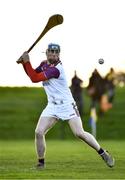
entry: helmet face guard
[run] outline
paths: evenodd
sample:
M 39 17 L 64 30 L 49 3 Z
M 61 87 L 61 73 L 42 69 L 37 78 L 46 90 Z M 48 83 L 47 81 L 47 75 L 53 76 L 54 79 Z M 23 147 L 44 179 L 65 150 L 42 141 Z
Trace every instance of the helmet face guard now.
M 57 44 L 52 44 L 52 43 L 48 45 L 48 49 L 46 50 L 47 60 L 52 64 L 53 64 L 59 60 L 60 46 Z
M 47 49 L 48 54 L 49 53 L 54 53 L 52 54 L 56 53 L 54 54 L 59 54 L 59 50 L 53 49 Z

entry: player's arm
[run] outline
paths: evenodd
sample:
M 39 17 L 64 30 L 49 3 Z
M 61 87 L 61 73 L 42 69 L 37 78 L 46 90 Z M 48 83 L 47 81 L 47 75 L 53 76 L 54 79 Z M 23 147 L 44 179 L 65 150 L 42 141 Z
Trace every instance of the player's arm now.
M 32 67 L 31 63 L 30 62 L 29 56 L 27 52 L 24 52 L 22 56 L 18 59 L 17 63 L 19 64 L 20 62 L 23 66 L 25 71 L 29 77 L 30 77 L 31 81 L 35 83 L 36 82 L 44 81 L 48 79 L 47 78 L 45 74 L 44 73 L 44 72 L 37 73 Z
M 25 71 L 30 78 L 32 82 L 37 83 L 35 82 L 45 81 L 52 78 L 58 78 L 60 73 L 59 74 L 59 70 L 57 68 L 53 67 L 48 68 L 46 71 L 38 72 L 32 68 L 32 66 L 29 60 L 29 57 L 27 52 L 26 52 L 21 56 L 20 60 L 21 58 L 20 62 L 17 63 L 22 63 L 23 66 Z
M 36 83 L 37 82 L 44 81 L 48 80 L 48 79 L 44 72 L 37 73 L 32 67 L 31 63 L 29 62 L 25 62 L 27 63 L 23 63 L 23 66 L 27 74 L 30 78 L 32 82 Z
M 37 82 L 44 81 L 48 80 L 52 78 L 58 78 L 60 74 L 59 70 L 55 67 L 51 67 L 47 68 L 48 69 L 44 71 L 37 73 L 39 72 L 35 72 L 37 71 L 33 69 L 30 63 L 31 62 L 25 62 L 27 63 L 23 63 L 23 66 L 25 69 L 32 82 Z

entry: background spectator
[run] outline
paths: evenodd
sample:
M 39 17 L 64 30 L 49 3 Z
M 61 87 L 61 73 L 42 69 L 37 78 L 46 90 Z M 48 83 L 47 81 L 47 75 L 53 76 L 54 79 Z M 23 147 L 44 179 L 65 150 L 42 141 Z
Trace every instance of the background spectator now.
M 71 88 L 72 94 L 76 102 L 80 115 L 83 115 L 83 107 L 84 109 L 83 104 L 83 87 L 82 89 L 83 80 L 80 79 L 77 75 L 76 71 L 75 70 L 74 75 L 71 81 L 72 85 L 71 83 Z

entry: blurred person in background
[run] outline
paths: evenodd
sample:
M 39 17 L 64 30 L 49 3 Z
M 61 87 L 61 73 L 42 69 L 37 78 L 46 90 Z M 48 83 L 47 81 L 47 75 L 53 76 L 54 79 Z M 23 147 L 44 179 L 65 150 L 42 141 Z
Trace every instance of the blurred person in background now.
M 101 104 L 102 98 L 106 91 L 105 86 L 105 82 L 103 78 L 101 76 L 97 70 L 96 68 L 92 73 L 92 74 L 89 80 L 89 84 L 87 88 L 88 93 L 91 99 L 91 103 L 90 108 L 96 108 L 97 103 L 99 104 L 99 108 L 100 108 L 99 112 L 102 113 L 103 109 L 102 111 Z
M 110 70 L 105 77 L 106 82 L 106 86 L 108 97 L 108 102 L 112 104 L 114 99 L 115 93 L 115 86 L 114 82 L 115 78 L 115 72 L 113 68 L 110 68 Z
M 71 91 L 75 101 L 76 101 L 76 103 L 81 117 L 83 114 L 83 110 L 84 106 L 82 105 L 84 105 L 83 100 L 83 89 L 82 84 L 83 86 L 83 80 L 80 79 L 77 74 L 75 70 L 74 75 L 71 81 L 72 85 L 71 83 Z

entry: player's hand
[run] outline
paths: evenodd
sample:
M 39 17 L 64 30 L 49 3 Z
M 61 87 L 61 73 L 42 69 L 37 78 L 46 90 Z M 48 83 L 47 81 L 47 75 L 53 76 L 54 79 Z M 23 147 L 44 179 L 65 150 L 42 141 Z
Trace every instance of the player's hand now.
M 29 52 L 24 52 L 20 58 L 16 61 L 18 64 L 21 63 L 22 63 L 22 64 L 30 61 L 30 59 L 28 53 Z

